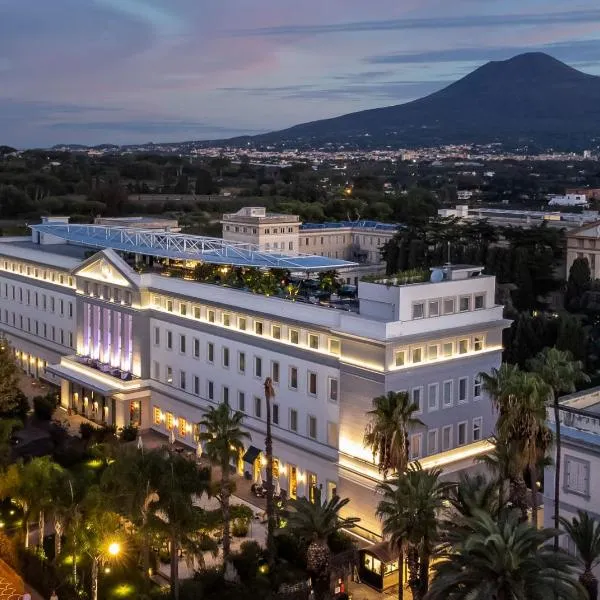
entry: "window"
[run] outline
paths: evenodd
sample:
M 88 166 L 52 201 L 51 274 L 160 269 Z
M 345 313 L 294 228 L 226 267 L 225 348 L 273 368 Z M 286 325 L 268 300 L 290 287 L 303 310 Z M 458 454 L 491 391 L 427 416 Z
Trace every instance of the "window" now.
M 308 416 L 308 436 L 313 439 L 317 439 L 317 421 L 316 417 L 312 416 Z
M 410 458 L 414 460 L 420 458 L 421 456 L 422 434 L 414 434 L 410 436 Z
M 200 319 L 201 317 L 201 308 L 198 306 L 194 306 L 193 310 L 195 319 Z
M 245 412 L 245 393 L 239 390 L 238 395 L 238 410 L 241 412 Z
M 186 303 L 180 302 L 180 306 L 179 304 L 180 310 L 180 315 L 182 316 L 186 316 L 187 314 L 187 305 Z
M 567 455 L 564 460 L 565 468 L 565 480 L 564 485 L 565 491 L 589 497 L 589 484 L 590 462 L 572 457 Z
M 168 366 L 166 368 L 166 383 L 168 384 L 172 384 L 173 382 L 173 378 L 172 367 Z
M 227 369 L 229 369 L 229 348 L 223 347 L 223 352 L 222 350 L 223 356 L 223 366 Z
M 464 377 L 458 380 L 458 403 L 464 403 L 468 401 L 467 393 L 468 385 L 468 378 Z
M 260 418 L 261 418 L 262 402 L 262 401 L 260 397 L 255 397 L 254 400 L 254 413 L 255 417 Z
M 438 352 L 439 348 L 437 344 L 433 345 L 429 345 L 427 349 L 427 359 L 430 361 L 436 360 L 438 357 Z
M 418 303 L 414 303 L 412 306 L 412 319 L 422 319 L 424 316 L 424 305 L 423 301 Z
M 431 317 L 435 317 L 439 316 L 440 303 L 439 300 L 430 300 L 428 306 L 428 316 Z
M 243 331 L 245 331 L 247 327 L 247 319 L 243 317 L 239 317 L 238 320 L 238 328 Z
M 260 357 L 254 357 L 254 376 L 258 378 L 262 377 L 262 358 Z
M 461 312 L 465 312 L 470 311 L 471 305 L 471 297 L 469 296 L 463 296 L 459 298 L 459 311 Z
M 457 426 L 457 446 L 461 446 L 467 444 L 467 422 L 460 422 Z
M 418 407 L 417 410 L 420 411 L 422 410 L 421 402 L 422 398 L 422 389 L 421 387 L 417 387 L 412 389 L 411 394 L 411 399 L 412 403 L 416 405 Z
M 428 384 L 428 411 L 432 412 L 433 411 L 438 410 L 439 406 L 438 392 L 439 388 L 438 383 Z
M 183 390 L 187 389 L 186 388 L 186 375 L 185 371 L 180 371 L 180 383 L 179 387 Z
M 186 336 L 184 335 L 180 335 L 180 353 L 185 354 L 186 352 Z
M 443 306 L 444 312 L 445 315 L 452 314 L 455 312 L 454 305 L 455 307 L 455 299 L 453 298 L 445 298 L 443 302 Z
M 296 330 L 290 330 L 289 333 L 289 339 L 290 343 L 294 344 L 298 344 L 299 342 L 299 332 Z
M 223 313 L 222 316 L 222 324 L 225 326 L 229 327 L 231 324 L 231 315 L 228 313 Z
M 238 352 L 238 369 L 240 373 L 245 373 L 245 353 L 243 352 Z
M 199 358 L 200 356 L 200 341 L 198 338 L 194 338 L 193 341 L 193 354 L 194 358 Z
M 442 432 L 442 451 L 446 451 L 450 449 L 452 445 L 452 426 L 448 425 L 443 427 Z
M 166 426 L 169 431 L 174 428 L 174 416 L 172 413 L 168 412 L 166 414 Z
M 198 376 L 194 376 L 193 383 L 193 392 L 195 395 L 199 395 L 200 393 L 200 380 Z
M 173 312 L 173 300 L 168 299 L 166 303 L 166 307 L 168 312 Z
M 481 378 L 478 374 L 474 379 L 473 390 L 473 398 L 476 400 L 480 398 L 481 397 L 482 387 L 482 383 Z
M 483 350 L 484 343 L 484 339 L 483 336 L 475 336 L 473 339 L 473 350 L 478 352 Z
M 155 327 L 154 330 L 154 344 L 155 346 L 159 346 L 160 344 L 160 329 L 159 327 Z
M 473 442 L 480 441 L 482 436 L 482 417 L 478 417 L 473 419 L 472 426 L 472 438 Z
M 432 455 L 438 453 L 438 432 L 437 428 L 432 430 L 428 431 L 427 438 L 427 451 L 428 455 Z
M 485 308 L 485 294 L 476 294 L 474 297 L 474 310 L 480 310 Z
M 289 376 L 289 387 L 294 390 L 298 390 L 298 369 L 295 367 L 290 367 Z
M 261 335 L 263 335 L 264 325 L 263 327 L 263 322 L 259 321 L 255 321 L 254 324 L 254 328 L 255 334 L 263 336 Z
M 222 391 L 222 402 L 227 405 L 229 405 L 229 387 L 227 386 L 223 386 Z
M 338 355 L 338 357 L 341 353 L 341 345 L 340 340 L 334 338 L 330 338 L 329 341 L 329 351 L 331 354 Z
M 281 339 L 281 326 L 277 325 L 272 325 L 271 332 L 272 337 L 275 339 Z
M 209 342 L 207 346 L 207 360 L 210 364 L 214 362 L 214 344 Z
M 339 389 L 338 379 L 329 377 L 328 382 L 328 399 L 333 402 L 338 402 L 338 387 Z
M 316 396 L 317 394 L 317 377 L 316 373 L 312 372 L 308 372 L 308 393 L 311 395 Z
M 279 423 L 279 405 L 275 403 L 275 404 L 272 405 L 272 421 L 273 423 L 278 425 Z
M 213 310 L 208 310 L 207 313 L 207 318 L 208 322 L 213 323 L 215 323 L 215 311 Z
M 458 343 L 458 353 L 461 354 L 465 354 L 468 352 L 469 348 L 469 340 L 467 339 L 460 339 Z
M 162 417 L 160 408 L 156 407 L 153 407 L 153 422 L 156 426 L 161 424 Z
M 405 365 L 405 361 L 406 359 L 404 350 L 399 350 L 395 352 L 395 366 L 397 367 L 401 367 Z
M 453 405 L 453 382 L 451 380 L 443 382 L 443 407 L 449 407 Z
M 447 342 L 442 345 L 443 355 L 445 358 L 449 358 L 453 356 L 454 352 L 454 343 L 452 342 Z
M 319 349 L 319 336 L 315 334 L 309 334 L 309 347 L 316 350 Z
M 290 430 L 294 432 L 297 432 L 298 415 L 297 410 L 291 408 L 290 413 Z
M 280 380 L 280 367 L 279 362 L 275 361 L 272 361 L 271 366 L 271 377 L 273 382 L 278 384 Z
M 178 421 L 179 429 L 179 433 L 180 437 L 185 437 L 187 434 L 187 422 L 184 418 L 180 417 L 179 417 Z
M 422 348 L 418 347 L 420 348 L 414 348 L 412 349 L 411 358 L 413 364 L 416 364 L 422 362 L 423 356 Z
M 214 400 L 214 382 L 209 380 L 207 382 L 207 391 L 208 399 L 210 400 Z
M 173 336 L 171 331 L 167 331 L 167 340 L 166 345 L 168 350 L 171 350 L 172 348 L 173 339 L 172 341 Z

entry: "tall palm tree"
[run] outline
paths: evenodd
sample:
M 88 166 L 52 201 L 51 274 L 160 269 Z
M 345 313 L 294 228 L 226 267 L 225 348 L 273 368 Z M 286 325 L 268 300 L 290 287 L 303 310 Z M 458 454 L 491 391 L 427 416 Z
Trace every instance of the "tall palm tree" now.
M 552 597 L 561 600 L 584 600 L 585 592 L 576 579 L 576 561 L 564 553 L 555 551 L 545 545 L 554 535 L 554 530 L 537 529 L 527 522 L 521 522 L 518 511 L 504 511 L 497 520 L 486 512 L 477 510 L 468 521 L 468 534 L 446 550 L 432 566 L 433 580 L 424 600 L 442 600 L 463 598 L 503 600 L 547 600 Z
M 230 462 L 232 458 L 238 458 L 244 447 L 243 440 L 250 438 L 249 434 L 241 429 L 244 414 L 238 411 L 232 412 L 227 404 L 222 403 L 217 408 L 211 407 L 200 424 L 205 430 L 200 435 L 200 439 L 205 442 L 205 450 L 210 459 L 218 463 L 221 470 L 220 495 L 220 501 L 223 513 L 223 550 L 224 560 L 228 560 L 230 553 L 230 496 L 232 492 L 230 478 Z
M 378 492 L 384 495 L 377 507 L 376 513 L 383 523 L 383 533 L 398 552 L 399 580 L 398 598 L 402 600 L 404 583 L 403 578 L 404 557 L 406 553 L 409 571 L 409 585 L 414 600 L 420 600 L 427 591 L 429 582 L 429 564 L 433 548 L 438 539 L 438 530 L 437 513 L 442 508 L 452 484 L 440 481 L 441 469 L 423 470 L 419 462 L 409 465 L 407 470 L 391 480 L 378 485 Z
M 373 409 L 367 413 L 370 419 L 365 431 L 363 444 L 372 450 L 374 458 L 378 457 L 378 468 L 386 478 L 390 471 L 394 473 L 399 473 L 405 470 L 409 462 L 409 434 L 411 430 L 424 424 L 415 415 L 419 410 L 419 406 L 411 401 L 409 395 L 405 392 L 388 392 L 388 394 L 376 397 L 372 402 Z
M 305 498 L 290 500 L 286 508 L 287 528 L 291 533 L 309 542 L 307 553 L 307 569 L 311 576 L 316 599 L 320 600 L 328 594 L 331 570 L 330 565 L 330 558 L 331 552 L 327 542 L 331 535 L 342 528 L 347 529 L 354 527 L 361 519 L 353 517 L 341 518 L 339 512 L 351 501 L 334 496 L 332 499 L 321 504 L 313 503 Z
M 570 520 L 561 516 L 561 522 L 566 532 L 574 543 L 577 549 L 578 557 L 582 564 L 584 569 L 579 578 L 580 583 L 583 585 L 587 592 L 590 600 L 597 600 L 598 596 L 598 580 L 594 574 L 592 569 L 600 563 L 600 524 L 586 512 L 580 510 L 577 515 Z
M 149 502 L 149 518 L 151 527 L 163 534 L 169 541 L 171 557 L 170 570 L 171 593 L 175 600 L 179 600 L 179 551 L 185 547 L 191 556 L 199 549 L 198 536 L 205 523 L 205 511 L 194 504 L 194 498 L 209 492 L 210 482 L 206 471 L 199 470 L 195 463 L 164 447 L 163 452 L 164 460 L 156 479 L 156 497 Z
M 572 393 L 576 390 L 576 383 L 589 382 L 589 377 L 583 372 L 583 362 L 575 360 L 569 351 L 562 351 L 554 348 L 545 348 L 534 358 L 529 363 L 529 368 L 538 373 L 541 377 L 551 388 L 551 402 L 553 407 L 555 427 L 555 469 L 554 492 L 554 526 L 557 531 L 561 520 L 559 507 L 560 501 L 561 446 L 561 433 L 559 407 L 559 394 Z M 559 548 L 558 534 L 554 539 L 555 550 Z
M 507 500 L 507 495 L 505 489 L 507 482 L 513 481 L 517 470 L 515 462 L 515 454 L 511 449 L 511 444 L 495 437 L 493 450 L 488 454 L 480 456 L 476 460 L 485 465 L 487 469 L 495 478 L 495 483 L 498 489 L 498 511 L 505 507 Z
M 267 525 L 267 554 L 269 564 L 272 568 L 275 555 L 274 541 L 275 521 L 274 486 L 273 485 L 273 446 L 271 422 L 271 403 L 272 399 L 275 395 L 273 384 L 271 377 L 267 377 L 264 382 L 264 391 L 266 407 L 266 426 L 265 449 L 267 463 L 266 468 L 266 503 Z

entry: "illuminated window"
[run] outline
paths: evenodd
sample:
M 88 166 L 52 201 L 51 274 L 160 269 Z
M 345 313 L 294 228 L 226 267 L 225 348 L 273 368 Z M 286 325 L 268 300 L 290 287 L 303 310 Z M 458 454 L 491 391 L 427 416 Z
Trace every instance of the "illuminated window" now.
M 213 310 L 208 310 L 207 313 L 207 318 L 208 322 L 213 323 L 215 323 L 215 311 Z
M 329 351 L 331 354 L 338 355 L 338 357 L 341 353 L 341 345 L 340 340 L 334 338 L 330 338 L 329 341 Z
M 174 423 L 174 416 L 172 413 L 168 412 L 166 414 L 166 427 L 169 431 L 173 429 Z
M 198 306 L 194 306 L 193 311 L 195 320 L 196 319 L 200 319 L 201 317 L 201 308 Z
M 404 350 L 400 350 L 395 352 L 395 366 L 398 367 L 404 366 L 406 358 Z
M 438 352 L 439 348 L 437 344 L 435 345 L 429 345 L 427 351 L 427 359 L 431 361 L 432 360 L 436 360 L 438 357 Z
M 156 426 L 161 424 L 162 416 L 160 408 L 154 406 L 153 411 L 153 422 Z
M 475 351 L 479 351 L 483 350 L 484 344 L 484 338 L 481 336 L 475 336 L 473 339 L 473 350 Z
M 180 313 L 182 316 L 186 316 L 187 314 L 187 304 L 185 303 L 180 303 Z
M 223 313 L 222 316 L 222 321 L 223 325 L 229 327 L 231 324 L 231 315 L 228 313 Z
M 178 422 L 179 430 L 179 435 L 184 438 L 187 434 L 187 421 L 179 416 Z
M 449 358 L 453 356 L 454 350 L 454 343 L 452 342 L 447 342 L 443 344 L 443 355 L 445 358 Z
M 244 317 L 239 317 L 238 320 L 238 328 L 241 330 L 245 331 L 247 327 L 247 319 Z
M 168 312 L 173 312 L 173 300 L 168 299 L 166 303 L 166 308 Z
M 292 328 L 289 332 L 289 339 L 290 343 L 294 344 L 298 344 L 299 342 L 299 334 L 298 330 L 293 330 Z
M 263 326 L 263 322 L 259 321 L 255 321 L 254 324 L 254 328 L 255 334 L 259 335 L 263 335 L 263 331 L 264 327 Z
M 309 347 L 312 349 L 318 349 L 319 347 L 319 336 L 314 334 L 310 334 L 309 337 Z
M 417 364 L 422 362 L 423 358 L 423 352 L 422 348 L 418 347 L 420 348 L 414 348 L 412 349 L 411 360 L 413 364 Z
M 275 339 L 281 339 L 281 326 L 279 325 L 272 325 L 271 332 L 272 337 Z
M 468 352 L 469 348 L 469 340 L 467 339 L 463 339 L 458 341 L 458 353 L 461 354 L 465 354 Z

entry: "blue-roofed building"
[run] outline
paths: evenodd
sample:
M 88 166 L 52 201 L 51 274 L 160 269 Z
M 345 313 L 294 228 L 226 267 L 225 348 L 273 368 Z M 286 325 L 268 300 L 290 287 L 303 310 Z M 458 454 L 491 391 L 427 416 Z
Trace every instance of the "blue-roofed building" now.
M 356 267 L 343 269 L 342 275 L 348 284 L 356 284 L 363 275 L 376 273 L 384 271 L 384 264 L 381 257 L 381 249 L 398 231 L 399 224 L 382 223 L 372 220 L 364 220 L 317 223 L 301 223 L 298 215 L 289 215 L 268 213 L 264 207 L 246 207 L 235 213 L 223 215 L 223 239 L 251 243 L 268 250 L 277 249 L 296 250 L 303 253 L 359 263 Z
M 483 268 L 461 265 L 363 282 L 346 297 L 343 288 L 335 289 L 327 272 L 318 282 L 318 272 L 360 268 L 343 257 L 311 252 L 312 244 L 282 245 L 291 217 L 271 214 L 269 223 L 260 223 L 270 247 L 237 240 L 186 235 L 173 231 L 174 225 L 140 219 L 111 220 L 91 225 L 71 224 L 68 218 L 50 217 L 32 226 L 30 238 L 0 238 L 0 332 L 13 348 L 18 365 L 28 375 L 49 381 L 60 389 L 61 406 L 98 423 L 152 430 L 196 452 L 201 422 L 209 408 L 224 403 L 244 414 L 244 427 L 250 435 L 244 452 L 230 466 L 240 476 L 264 480 L 264 443 L 266 427 L 265 378 L 271 377 L 275 392 L 272 404 L 274 471 L 280 489 L 290 497 L 331 498 L 335 493 L 353 500 L 348 510 L 360 518 L 365 537 L 380 534 L 375 487 L 382 480 L 371 451 L 363 446 L 363 435 L 373 397 L 405 389 L 419 409 L 420 426 L 409 432 L 410 456 L 425 466 L 442 466 L 449 475 L 471 468 L 474 457 L 490 450 L 494 421 L 491 404 L 479 375 L 500 366 L 502 350 L 503 307 L 495 303 L 495 277 L 483 275 Z M 297 239 L 329 230 L 302 230 L 296 220 Z M 357 235 L 378 230 L 370 225 L 351 230 Z M 253 227 L 253 215 L 245 215 L 250 220 L 235 227 Z M 343 229 L 332 229 L 335 235 L 347 235 Z
M 561 516 L 570 519 L 580 510 L 587 512 L 600 522 L 600 386 L 560 397 L 559 417 L 561 438 L 561 457 L 559 510 Z M 545 468 L 544 475 L 543 503 L 544 507 L 543 515 L 545 527 L 554 527 L 555 467 L 551 464 Z M 560 537 L 560 545 L 575 555 L 573 543 L 566 534 Z M 550 406 L 547 416 L 550 427 L 556 431 L 554 412 Z M 596 575 L 600 575 L 600 569 L 596 569 Z M 554 447 L 550 454 L 554 458 Z

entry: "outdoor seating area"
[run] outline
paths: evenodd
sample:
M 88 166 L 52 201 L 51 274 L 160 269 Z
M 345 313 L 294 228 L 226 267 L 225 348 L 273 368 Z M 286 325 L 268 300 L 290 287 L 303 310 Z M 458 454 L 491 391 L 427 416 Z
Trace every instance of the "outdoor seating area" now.
M 130 381 L 139 378 L 130 372 L 100 361 L 89 356 L 77 355 L 74 357 L 79 363 L 97 370 L 101 372 L 112 376 L 123 381 Z

